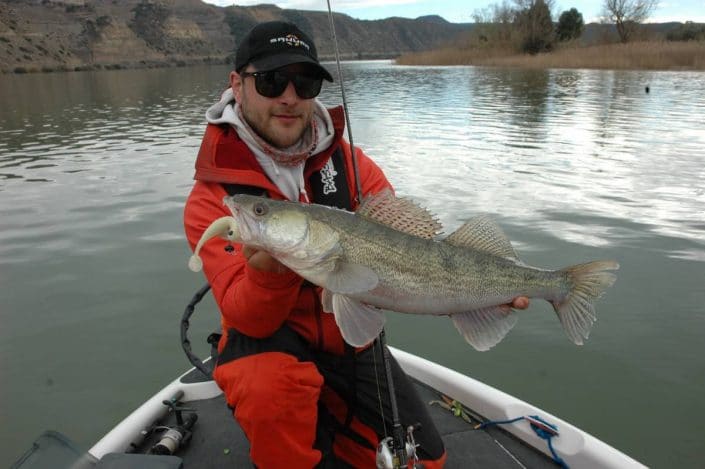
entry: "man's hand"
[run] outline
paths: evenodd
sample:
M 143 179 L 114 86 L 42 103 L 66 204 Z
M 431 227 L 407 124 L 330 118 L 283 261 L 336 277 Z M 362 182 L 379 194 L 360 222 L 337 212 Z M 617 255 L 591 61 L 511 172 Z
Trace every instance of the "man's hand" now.
M 249 266 L 256 270 L 277 273 L 285 273 L 291 270 L 277 260 L 268 253 L 249 246 L 243 246 L 242 252 L 246 258 Z

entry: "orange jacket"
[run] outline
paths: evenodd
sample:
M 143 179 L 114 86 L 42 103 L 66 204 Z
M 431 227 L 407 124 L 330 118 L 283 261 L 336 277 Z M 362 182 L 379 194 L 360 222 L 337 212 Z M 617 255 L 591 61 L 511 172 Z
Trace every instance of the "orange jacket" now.
M 303 286 L 303 279 L 294 272 L 281 274 L 258 271 L 249 267 L 239 245 L 234 245 L 236 251 L 226 252 L 226 241 L 215 237 L 200 250 L 204 272 L 220 310 L 223 330 L 233 328 L 246 335 L 258 338 L 267 337 L 276 331 L 285 321 L 316 348 L 338 354 L 343 354 L 343 341 L 332 314 L 322 312 L 320 301 L 320 288 Z M 265 189 L 272 199 L 285 199 L 283 195 L 264 173 L 255 157 L 232 127 L 208 124 L 196 161 L 195 183 L 186 203 L 184 218 L 186 235 L 192 251 L 207 226 L 217 218 L 231 214 L 223 202 L 226 192 L 222 183 L 250 185 Z M 322 168 L 339 145 L 343 148 L 352 203 L 355 208 L 356 192 L 350 147 L 343 139 L 344 118 L 342 106 L 329 110 L 335 129 L 334 143 L 327 150 L 308 159 L 305 164 L 304 173 L 307 193 L 312 197 L 308 182 L 311 175 Z M 391 187 L 380 168 L 360 150 L 356 149 L 359 174 L 364 196 L 374 194 Z

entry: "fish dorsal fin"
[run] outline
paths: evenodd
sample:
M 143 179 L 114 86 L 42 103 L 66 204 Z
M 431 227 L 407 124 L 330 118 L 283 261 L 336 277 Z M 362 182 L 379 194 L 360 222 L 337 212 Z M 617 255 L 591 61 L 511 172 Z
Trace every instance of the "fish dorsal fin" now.
M 388 189 L 373 196 L 366 198 L 355 214 L 388 226 L 398 231 L 422 238 L 431 239 L 438 235 L 442 227 L 441 223 L 426 209 L 407 198 L 398 198 Z
M 481 215 L 470 220 L 464 224 L 443 241 L 453 245 L 472 248 L 481 251 L 506 258 L 519 259 L 509 239 L 500 227 L 493 219 L 486 215 Z

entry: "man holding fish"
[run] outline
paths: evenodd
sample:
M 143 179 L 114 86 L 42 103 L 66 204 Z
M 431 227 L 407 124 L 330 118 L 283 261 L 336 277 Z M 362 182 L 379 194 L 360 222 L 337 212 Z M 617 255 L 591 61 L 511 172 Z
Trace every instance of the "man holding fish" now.
M 222 334 L 214 377 L 249 440 L 251 461 L 258 467 L 375 467 L 375 450 L 391 424 L 390 405 L 378 347 L 370 346 L 384 324 L 380 308 L 403 312 L 449 315 L 470 344 L 484 351 L 499 341 L 515 322 L 510 308 L 526 309 L 531 294 L 551 300 L 571 340 L 581 344 L 595 318 L 591 303 L 615 278 L 606 271 L 616 269 L 616 263 L 594 263 L 554 272 L 530 268 L 520 262 L 499 229 L 488 220 L 477 220 L 442 242 L 433 239 L 440 226 L 422 209 L 391 194 L 391 186 L 378 166 L 359 150 L 355 155 L 364 204 L 359 208 L 351 147 L 343 138 L 344 120 L 342 108 L 326 109 L 317 99 L 323 80 L 334 81 L 328 71 L 319 64 L 313 41 L 292 23 L 270 22 L 256 25 L 239 45 L 229 87 L 206 114 L 208 124 L 196 163 L 195 183 L 185 208 L 185 232 L 195 254 L 190 264 L 193 270 L 203 268 L 221 312 Z M 503 275 L 500 288 L 488 279 L 469 299 L 441 291 L 452 303 L 437 312 L 423 310 L 438 301 L 417 293 L 418 280 L 406 275 L 403 265 L 389 275 L 387 271 L 396 261 L 393 251 L 375 252 L 374 241 L 360 251 L 347 246 L 378 229 L 399 245 L 425 249 L 447 269 L 436 276 L 441 286 L 452 276 L 473 278 L 498 271 L 514 273 L 531 284 L 513 285 Z M 392 368 L 401 423 L 405 427 L 421 423 L 414 435 L 425 468 L 442 467 L 446 458 L 443 443 L 407 377 L 392 358 Z M 452 259 L 468 259 L 472 272 L 451 271 Z M 349 211 L 326 209 L 320 204 Z

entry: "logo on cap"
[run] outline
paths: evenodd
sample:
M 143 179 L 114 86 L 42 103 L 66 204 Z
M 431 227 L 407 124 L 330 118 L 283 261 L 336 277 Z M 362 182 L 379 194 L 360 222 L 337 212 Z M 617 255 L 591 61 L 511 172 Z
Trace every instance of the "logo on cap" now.
M 305 42 L 300 39 L 294 34 L 289 34 L 284 37 L 270 38 L 270 44 L 283 43 L 293 47 L 299 47 L 303 46 L 308 50 L 310 50 L 310 46 Z

